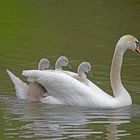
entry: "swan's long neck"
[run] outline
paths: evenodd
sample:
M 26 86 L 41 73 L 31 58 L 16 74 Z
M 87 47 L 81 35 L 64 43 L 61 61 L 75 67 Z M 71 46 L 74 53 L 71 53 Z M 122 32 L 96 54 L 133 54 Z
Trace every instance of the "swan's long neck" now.
M 125 101 L 130 103 L 131 105 L 132 100 L 131 102 L 131 98 L 129 94 L 125 88 L 123 86 L 121 80 L 121 71 L 123 56 L 126 50 L 122 48 L 119 46 L 117 46 L 115 50 L 114 55 L 112 61 L 110 76 L 111 84 L 113 91 L 113 95 L 114 93 L 115 98 L 119 98 L 121 100 L 119 101 L 125 102 Z
M 123 56 L 124 52 L 123 53 L 116 47 L 112 61 L 111 69 L 110 76 L 111 84 L 113 91 L 114 96 L 116 97 L 119 96 L 115 94 L 118 94 L 116 92 L 118 88 L 118 87 L 122 86 L 121 81 L 121 69 Z

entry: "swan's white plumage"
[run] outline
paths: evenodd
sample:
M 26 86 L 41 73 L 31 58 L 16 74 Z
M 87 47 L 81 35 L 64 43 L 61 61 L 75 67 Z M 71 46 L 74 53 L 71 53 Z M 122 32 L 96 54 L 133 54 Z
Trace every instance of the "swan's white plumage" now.
M 108 107 L 112 108 L 114 106 L 110 107 L 110 104 L 117 104 L 117 103 L 114 99 L 113 101 L 113 97 L 108 95 L 109 99 L 108 97 L 105 101 L 106 94 L 100 94 L 97 89 L 93 94 L 93 92 L 90 87 L 71 77 L 64 73 L 55 71 L 46 71 L 30 70 L 26 70 L 28 71 L 23 71 L 23 73 L 22 74 L 27 77 L 30 77 L 35 78 L 38 83 L 47 88 L 48 93 L 50 94 L 55 98 L 62 102 L 62 104 L 73 105 L 85 106 L 100 107 Z
M 121 37 L 116 46 L 112 62 L 111 70 L 110 74 L 111 84 L 113 91 L 114 97 L 111 96 L 98 87 L 93 83 L 90 80 L 88 86 L 82 83 L 70 76 L 68 75 L 73 75 L 73 73 L 65 74 L 64 72 L 52 71 L 47 71 L 31 70 L 23 71 L 23 75 L 27 77 L 35 78 L 38 83 L 39 83 L 46 88 L 49 94 L 50 95 L 58 100 L 63 104 L 73 105 L 86 106 L 94 107 L 109 108 L 117 108 L 127 106 L 132 104 L 132 101 L 130 96 L 126 89 L 124 88 L 122 83 L 121 80 L 121 75 L 120 77 L 122 63 L 123 55 L 127 49 L 130 49 L 139 53 L 140 48 L 138 40 L 134 37 L 130 35 L 126 35 L 122 37 Z
M 105 92 L 92 82 L 88 79 L 85 79 L 89 82 L 87 82 L 87 86 L 91 88 L 92 90 L 96 90 L 99 94 L 101 93 L 105 95 L 105 96 L 112 97 Z M 73 77 L 73 78 L 78 76 L 78 74 L 70 71 L 63 71 L 64 73 L 72 77 Z
M 59 100 L 51 96 L 47 95 L 46 97 L 40 99 L 41 102 L 44 103 L 51 104 L 55 104 L 64 105 L 62 104 L 64 103 Z

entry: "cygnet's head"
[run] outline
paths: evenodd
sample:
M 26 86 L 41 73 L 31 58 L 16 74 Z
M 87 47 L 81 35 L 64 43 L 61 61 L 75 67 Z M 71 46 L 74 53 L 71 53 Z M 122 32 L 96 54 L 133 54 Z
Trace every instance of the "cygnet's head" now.
M 44 58 L 42 58 L 39 62 L 38 66 L 38 70 L 49 70 L 50 68 L 50 63 L 48 59 Z
M 60 56 L 57 60 L 55 64 L 55 69 L 62 69 L 62 66 L 65 66 L 71 68 L 71 66 L 67 57 L 63 56 Z
M 140 43 L 139 42 L 134 36 L 130 35 L 125 35 L 121 37 L 117 44 L 117 48 L 118 48 L 125 52 L 127 49 L 133 50 L 134 51 L 138 53 L 139 55 L 140 53 Z
M 86 62 L 82 62 L 79 66 L 78 69 L 78 73 L 81 71 L 85 72 L 84 73 L 89 75 L 90 74 L 91 76 L 91 67 L 90 63 Z

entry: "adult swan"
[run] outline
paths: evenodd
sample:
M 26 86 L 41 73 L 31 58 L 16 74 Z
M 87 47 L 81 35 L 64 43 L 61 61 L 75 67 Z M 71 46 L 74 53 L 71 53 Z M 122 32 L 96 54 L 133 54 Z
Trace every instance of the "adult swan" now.
M 114 97 L 111 96 L 95 85 L 94 83 L 90 82 L 90 85 L 88 86 L 75 79 L 64 73 L 56 71 L 52 71 L 46 70 L 47 71 L 31 70 L 24 70 L 22 74 L 27 77 L 31 77 L 36 79 L 36 81 L 42 85 L 44 87 L 45 87 L 50 96 L 48 97 L 51 98 L 55 98 L 61 102 L 61 104 L 71 105 L 84 106 L 94 107 L 105 108 L 117 108 L 127 106 L 132 104 L 132 101 L 130 96 L 126 89 L 124 87 L 121 81 L 121 76 L 120 76 L 123 57 L 123 56 L 127 49 L 130 49 L 140 54 L 140 49 L 139 42 L 134 36 L 130 35 L 126 35 L 122 37 L 121 37 L 116 46 L 112 62 L 110 76 L 111 84 L 113 91 Z M 55 105 L 55 101 L 54 99 L 54 103 Z

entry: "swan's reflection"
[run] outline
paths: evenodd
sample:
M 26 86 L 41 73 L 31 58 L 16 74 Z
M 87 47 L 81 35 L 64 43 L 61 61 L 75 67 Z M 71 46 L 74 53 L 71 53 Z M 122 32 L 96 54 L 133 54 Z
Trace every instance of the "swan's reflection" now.
M 120 111 L 121 114 L 120 115 L 117 113 L 112 113 L 110 117 L 109 116 L 108 120 L 110 123 L 106 125 L 105 124 L 106 129 L 107 133 L 106 131 L 106 136 L 108 137 L 105 137 L 109 140 L 118 140 L 119 138 L 119 137 L 128 135 L 132 135 L 130 133 L 125 130 L 123 130 L 119 129 L 119 127 L 120 125 L 125 123 L 129 123 L 131 118 L 130 115 L 130 113 L 124 112 L 123 111 L 123 115 Z
M 126 124 L 130 122 L 131 115 L 130 117 L 131 108 L 127 108 L 114 110 L 104 110 L 75 107 L 61 106 L 57 106 L 42 104 L 26 104 L 16 99 L 10 100 L 12 99 L 7 99 L 11 101 L 10 102 L 6 102 L 7 106 L 7 111 L 5 114 L 4 119 L 7 126 L 5 129 L 5 134 L 6 136 L 14 139 L 17 138 L 22 138 L 22 139 L 26 138 L 53 139 L 51 140 L 60 139 L 64 139 L 72 137 L 72 138 L 83 139 L 90 137 L 101 139 L 105 138 L 109 140 L 114 140 L 118 139 L 123 136 L 130 135 L 132 134 L 126 130 L 128 129 L 123 130 L 120 128 L 121 124 Z

